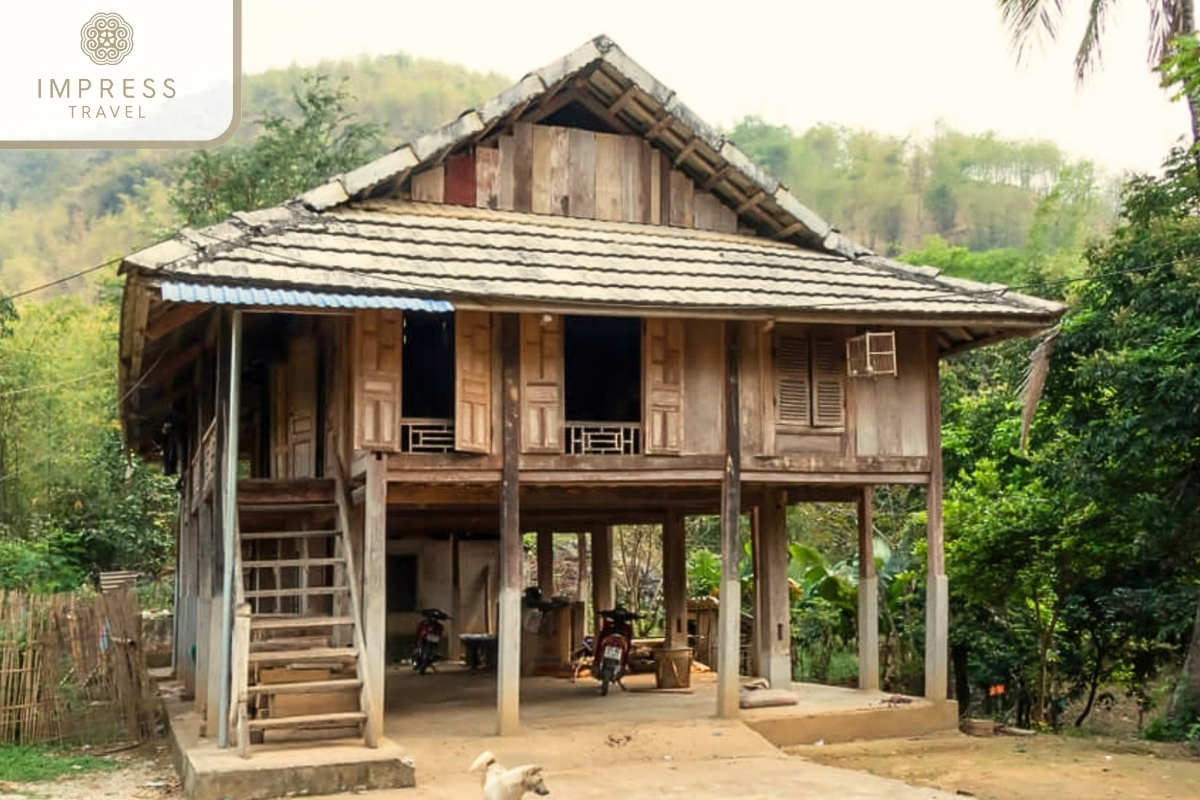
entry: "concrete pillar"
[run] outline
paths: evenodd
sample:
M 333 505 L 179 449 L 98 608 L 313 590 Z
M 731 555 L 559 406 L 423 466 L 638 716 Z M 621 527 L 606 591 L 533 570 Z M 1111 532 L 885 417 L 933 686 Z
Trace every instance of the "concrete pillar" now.
M 365 479 L 362 572 L 363 635 L 366 653 L 360 656 L 364 658 L 367 693 L 370 711 L 368 740 L 378 741 L 383 735 L 385 704 L 386 646 L 386 553 L 387 460 L 383 453 L 372 453 L 368 458 Z
M 507 312 L 501 318 L 502 402 L 502 442 L 503 452 L 500 505 L 500 562 L 497 691 L 497 733 L 502 736 L 516 734 L 520 726 L 519 711 L 521 648 L 521 580 L 523 553 L 519 506 L 519 434 L 520 412 L 519 363 L 519 316 Z
M 879 636 L 878 585 L 873 548 L 873 492 L 871 487 L 864 486 L 859 496 L 857 513 L 859 554 L 858 615 L 857 632 L 858 644 L 859 688 L 865 690 L 878 690 L 880 686 L 879 673 Z
M 739 714 L 739 668 L 741 593 L 738 564 L 740 554 L 741 476 L 738 328 L 736 323 L 726 322 L 725 327 L 725 348 L 726 378 L 724 393 L 726 460 L 722 486 L 721 509 L 721 579 L 719 595 L 718 639 L 717 715 L 722 718 L 736 718 Z
M 595 631 L 600 632 L 603 622 L 598 615 L 601 611 L 613 609 L 615 599 L 615 590 L 613 570 L 613 526 L 595 525 L 592 530 L 591 554 L 592 564 L 592 596 Z
M 547 599 L 553 596 L 555 592 L 554 579 L 554 535 L 552 530 L 540 528 L 537 532 L 537 584 L 542 597 Z
M 681 514 L 673 510 L 668 512 L 663 527 L 663 545 L 662 549 L 665 638 L 665 648 L 687 647 L 687 607 L 688 591 L 687 580 L 685 520 Z
M 755 575 L 756 592 L 761 598 L 760 604 L 762 616 L 756 619 L 756 627 L 762 631 L 758 656 L 761 676 L 767 679 L 773 688 L 788 688 L 793 680 L 790 621 L 790 596 L 787 578 L 788 559 L 786 522 L 787 496 L 785 488 L 768 488 L 764 505 L 759 507 L 760 535 L 756 547 L 762 551 L 758 559 L 761 571 Z

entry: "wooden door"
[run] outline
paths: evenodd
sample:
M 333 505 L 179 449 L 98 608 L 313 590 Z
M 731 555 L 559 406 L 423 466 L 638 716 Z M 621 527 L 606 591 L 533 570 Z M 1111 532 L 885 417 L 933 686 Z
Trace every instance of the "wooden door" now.
M 317 357 L 317 338 L 311 334 L 292 341 L 289 351 L 287 375 L 287 444 L 288 478 L 307 478 L 316 476 L 317 401 L 316 397 Z
M 270 371 L 271 397 L 271 439 L 270 443 L 271 459 L 271 478 L 285 478 L 289 476 L 288 457 L 287 413 L 287 376 L 288 372 L 286 363 L 272 364 Z
M 563 319 L 557 315 L 523 314 L 521 318 L 521 344 L 520 363 L 521 385 L 521 421 L 522 451 L 530 453 L 562 453 L 564 449 L 564 386 Z
M 354 393 L 355 449 L 394 452 L 400 452 L 402 314 L 399 310 L 383 309 L 357 310 L 354 321 Z
M 491 453 L 492 393 L 492 350 L 491 317 L 489 312 L 461 311 L 456 313 L 455 326 L 456 392 L 455 449 L 464 452 Z
M 644 324 L 643 347 L 643 402 L 644 452 L 648 454 L 680 454 L 683 440 L 684 366 L 684 322 L 678 319 L 647 319 Z

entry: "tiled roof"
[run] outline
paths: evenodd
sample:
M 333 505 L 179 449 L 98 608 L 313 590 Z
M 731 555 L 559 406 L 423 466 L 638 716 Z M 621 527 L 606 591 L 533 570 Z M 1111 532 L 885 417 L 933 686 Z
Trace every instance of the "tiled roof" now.
M 125 259 L 148 277 L 204 285 L 300 290 L 347 294 L 385 294 L 473 302 L 483 305 L 616 306 L 720 312 L 762 311 L 795 316 L 899 316 L 935 320 L 948 317 L 1030 326 L 1054 321 L 1061 305 L 1007 292 L 1004 287 L 949 279 L 928 268 L 913 267 L 870 256 L 855 259 L 760 238 L 628 223 L 604 222 L 474 208 L 393 201 L 361 204 L 316 213 L 292 206 L 237 216 L 233 221 L 201 231 L 193 231 Z

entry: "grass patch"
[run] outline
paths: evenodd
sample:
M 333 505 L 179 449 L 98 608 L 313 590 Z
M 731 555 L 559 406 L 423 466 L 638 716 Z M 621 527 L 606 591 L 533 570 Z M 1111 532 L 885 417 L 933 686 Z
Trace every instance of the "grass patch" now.
M 60 777 L 96 772 L 115 771 L 123 765 L 116 759 L 76 752 L 60 750 L 46 747 L 7 746 L 0 748 L 0 780 L 16 783 L 31 783 L 55 780 Z

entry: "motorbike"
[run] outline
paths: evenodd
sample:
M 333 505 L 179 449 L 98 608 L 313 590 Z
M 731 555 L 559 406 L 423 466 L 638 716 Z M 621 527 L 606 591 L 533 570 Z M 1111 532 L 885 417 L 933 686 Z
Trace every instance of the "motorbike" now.
M 419 674 L 425 674 L 433 665 L 439 654 L 441 640 L 444 634 L 444 628 L 443 621 L 452 618 L 438 608 L 421 609 L 421 619 L 416 629 L 412 659 L 413 670 Z
M 633 636 L 632 621 L 639 618 L 637 614 L 619 606 L 613 609 L 599 612 L 604 621 L 597 639 L 592 672 L 600 681 L 600 695 L 607 696 L 611 683 L 616 683 L 624 690 L 624 686 L 621 679 L 628 666 L 628 659 Z

